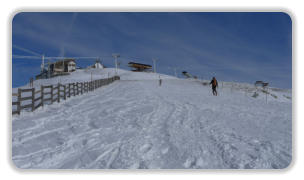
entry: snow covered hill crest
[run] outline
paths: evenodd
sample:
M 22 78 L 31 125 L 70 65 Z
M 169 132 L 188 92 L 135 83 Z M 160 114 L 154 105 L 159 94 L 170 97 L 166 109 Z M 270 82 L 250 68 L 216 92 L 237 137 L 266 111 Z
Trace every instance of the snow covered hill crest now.
M 57 104 L 47 105 L 34 112 L 25 112 L 19 116 L 12 116 L 12 159 L 15 165 L 20 168 L 42 169 L 72 169 L 76 168 L 91 169 L 103 169 L 107 168 L 120 169 L 169 169 L 192 168 L 190 169 L 228 169 L 235 168 L 261 169 L 286 168 L 292 161 L 292 98 L 291 90 L 286 90 L 271 88 L 269 90 L 257 89 L 252 85 L 239 83 L 219 82 L 219 96 L 213 96 L 207 81 L 181 79 L 166 75 L 154 73 L 134 72 L 118 70 L 121 80 L 84 95 L 72 98 Z M 42 84 L 64 83 L 89 80 L 91 78 L 104 78 L 115 75 L 115 70 L 109 68 L 90 71 L 79 70 L 68 76 L 58 77 L 46 80 L 39 80 L 34 82 L 34 86 L 38 87 Z M 159 78 L 163 79 L 160 87 Z

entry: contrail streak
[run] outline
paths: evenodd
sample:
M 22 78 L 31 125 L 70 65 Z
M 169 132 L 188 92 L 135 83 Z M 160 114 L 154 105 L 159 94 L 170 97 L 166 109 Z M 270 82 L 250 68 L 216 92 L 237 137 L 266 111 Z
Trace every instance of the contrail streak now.
M 12 55 L 12 58 L 19 59 L 39 59 L 40 61 L 41 57 L 42 56 L 26 56 L 16 55 Z
M 41 56 L 41 54 L 39 54 L 28 49 L 15 45 L 13 45 L 13 48 L 15 48 L 22 51 L 32 54 L 37 56 Z
M 61 45 L 60 53 L 59 56 L 64 56 L 65 54 L 65 46 L 66 42 L 65 42 L 68 38 L 70 34 L 73 27 L 74 23 L 75 22 L 77 17 L 77 13 L 73 13 L 72 19 L 71 22 L 68 27 L 66 32 L 66 36 L 63 41 Z

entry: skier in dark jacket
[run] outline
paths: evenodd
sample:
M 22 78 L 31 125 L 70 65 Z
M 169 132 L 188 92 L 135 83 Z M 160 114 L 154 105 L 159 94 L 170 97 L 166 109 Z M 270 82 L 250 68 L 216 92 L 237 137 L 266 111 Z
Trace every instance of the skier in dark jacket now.
M 217 96 L 217 92 L 216 88 L 218 87 L 218 83 L 215 77 L 213 77 L 210 83 L 212 86 L 212 91 L 213 95 Z

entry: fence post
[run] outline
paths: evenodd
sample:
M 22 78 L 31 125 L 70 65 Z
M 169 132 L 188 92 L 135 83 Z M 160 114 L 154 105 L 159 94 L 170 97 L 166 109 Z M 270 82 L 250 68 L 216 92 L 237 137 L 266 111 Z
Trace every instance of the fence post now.
M 44 104 L 44 88 L 41 84 L 41 105 L 43 108 Z
M 78 90 L 79 94 L 83 94 L 81 92 L 81 83 L 78 83 Z
M 79 95 L 79 91 L 78 87 L 79 83 L 77 81 L 76 86 L 77 93 L 75 94 Z
M 71 83 L 73 84 L 73 96 L 75 96 L 75 83 Z
M 35 109 L 35 88 L 32 88 L 32 113 Z
M 59 104 L 60 100 L 60 83 L 58 83 L 58 84 L 57 88 L 58 86 L 57 91 L 57 101 Z
M 77 83 L 77 93 L 80 94 L 81 94 L 81 89 L 79 91 L 79 88 L 81 88 L 81 85 L 80 83 Z
M 83 94 L 83 81 L 81 84 L 81 94 Z
M 17 108 L 18 114 L 20 114 L 21 108 L 21 90 L 22 89 L 18 88 L 18 95 L 17 102 L 18 100 Z
M 64 85 L 64 100 L 66 100 L 66 85 Z
M 51 105 L 53 102 L 53 85 L 51 85 Z
M 69 82 L 68 87 L 68 97 L 70 97 L 71 96 L 70 89 L 71 84 Z

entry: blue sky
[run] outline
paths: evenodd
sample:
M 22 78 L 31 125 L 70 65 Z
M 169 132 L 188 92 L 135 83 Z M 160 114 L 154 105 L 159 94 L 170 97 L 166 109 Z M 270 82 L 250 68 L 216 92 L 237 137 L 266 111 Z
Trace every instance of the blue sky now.
M 20 13 L 15 16 L 12 23 L 12 55 L 32 56 L 36 53 L 48 56 L 64 56 L 68 57 L 79 56 L 99 56 L 104 64 L 109 67 L 114 67 L 114 62 L 111 53 L 121 53 L 121 68 L 128 69 L 126 65 L 129 61 L 152 64 L 152 58 L 157 58 L 157 70 L 162 73 L 173 75 L 176 67 L 181 78 L 181 71 L 187 71 L 194 75 L 207 79 L 216 76 L 218 80 L 254 83 L 257 80 L 268 81 L 272 87 L 292 88 L 292 23 L 290 17 L 284 13 L 210 13 L 116 13 L 37 13 Z M 41 60 L 37 59 L 22 59 L 12 58 L 12 86 L 17 87 L 28 82 L 30 78 L 39 73 Z M 93 63 L 95 59 L 89 60 L 78 60 L 77 65 L 85 67 Z

